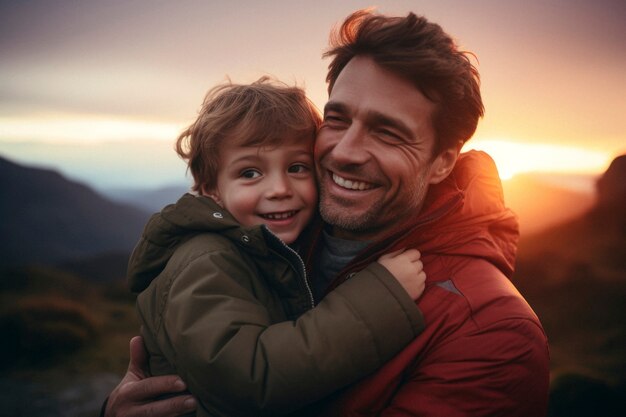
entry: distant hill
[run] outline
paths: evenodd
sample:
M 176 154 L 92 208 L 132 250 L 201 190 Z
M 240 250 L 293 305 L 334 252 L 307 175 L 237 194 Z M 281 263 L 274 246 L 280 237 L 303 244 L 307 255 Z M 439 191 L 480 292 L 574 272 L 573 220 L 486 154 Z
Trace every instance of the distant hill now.
M 514 283 L 525 296 L 542 321 L 549 339 L 553 371 L 557 374 L 575 373 L 602 380 L 626 394 L 626 321 L 626 223 L 626 155 L 616 159 L 597 183 L 597 196 L 592 206 L 575 218 L 531 235 L 521 237 Z
M 182 184 L 178 184 L 154 189 L 125 189 L 119 188 L 115 189 L 103 190 L 104 193 L 112 199 L 119 202 L 133 205 L 152 213 L 158 212 L 164 207 L 169 204 L 175 203 L 182 195 L 190 190 L 189 186 Z
M 0 265 L 13 265 L 39 263 L 58 263 L 109 252 L 129 252 L 136 242 L 149 214 L 131 206 L 112 202 L 85 185 L 69 180 L 53 170 L 22 166 L 0 157 Z
M 609 168 L 597 181 L 596 193 L 590 205 L 586 200 L 578 205 L 588 206 L 583 213 L 568 221 L 551 226 L 546 230 L 534 235 L 522 236 L 519 247 L 521 261 L 529 261 L 541 255 L 550 254 L 549 262 L 576 262 L 580 264 L 587 263 L 593 266 L 606 269 L 615 268 L 626 270 L 626 154 L 615 159 Z M 626 282 L 626 274 L 619 277 Z M 581 210 L 579 207 L 570 210 Z M 577 203 L 573 200 L 572 205 Z
M 554 225 L 562 223 L 580 216 L 591 208 L 595 200 L 593 193 L 581 191 L 550 183 L 546 179 L 530 174 L 516 176 L 509 180 L 503 181 L 503 189 L 506 204 L 518 215 L 520 223 L 520 230 L 523 236 L 534 234 Z

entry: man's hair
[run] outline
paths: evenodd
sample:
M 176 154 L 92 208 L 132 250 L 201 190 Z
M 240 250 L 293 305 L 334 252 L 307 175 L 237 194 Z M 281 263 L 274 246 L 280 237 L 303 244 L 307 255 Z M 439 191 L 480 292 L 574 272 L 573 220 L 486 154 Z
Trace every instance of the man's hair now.
M 372 58 L 378 65 L 411 82 L 436 106 L 432 122 L 436 136 L 433 157 L 445 150 L 467 141 L 474 134 L 479 119 L 484 112 L 480 91 L 479 74 L 470 61 L 471 53 L 460 51 L 452 38 L 444 32 L 440 26 L 412 13 L 404 17 L 389 17 L 376 14 L 367 9 L 357 11 L 348 17 L 339 29 L 334 31 L 331 37 L 329 50 L 323 56 L 332 58 L 327 76 L 329 94 L 340 73 L 350 60 L 356 56 L 366 56 Z
M 214 87 L 207 93 L 196 121 L 180 134 L 176 142 L 176 152 L 186 161 L 194 179 L 193 191 L 200 191 L 204 187 L 212 190 L 216 185 L 221 149 L 227 144 L 242 146 L 280 146 L 285 140 L 302 137 L 314 139 L 321 121 L 318 110 L 306 96 L 301 88 L 290 86 L 267 77 L 263 77 L 251 84 L 241 85 L 228 82 Z

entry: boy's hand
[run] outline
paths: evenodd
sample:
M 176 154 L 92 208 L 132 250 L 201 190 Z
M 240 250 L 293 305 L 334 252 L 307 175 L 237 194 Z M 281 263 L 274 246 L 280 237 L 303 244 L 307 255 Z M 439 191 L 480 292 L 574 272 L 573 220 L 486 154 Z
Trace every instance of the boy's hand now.
M 423 265 L 420 259 L 421 255 L 419 251 L 415 249 L 410 249 L 406 250 L 400 250 L 383 255 L 377 261 L 384 266 L 398 281 L 407 292 L 414 300 L 420 297 L 424 290 L 425 286 L 426 275 L 423 269 Z
M 140 336 L 130 339 L 130 362 L 127 372 L 122 380 L 109 396 L 104 412 L 103 417 L 164 417 L 177 416 L 194 411 L 196 407 L 196 401 L 192 395 L 181 395 L 159 400 L 156 399 L 161 395 L 181 392 L 186 389 L 185 383 L 176 375 L 148 377 L 146 372 L 148 356 Z

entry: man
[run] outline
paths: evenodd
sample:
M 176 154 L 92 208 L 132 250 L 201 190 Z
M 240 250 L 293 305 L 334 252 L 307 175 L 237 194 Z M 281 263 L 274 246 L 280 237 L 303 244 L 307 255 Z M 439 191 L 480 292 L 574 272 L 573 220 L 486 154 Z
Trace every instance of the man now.
M 427 329 L 399 354 L 371 376 L 306 411 L 318 415 L 513 416 L 545 416 L 548 387 L 548 353 L 546 339 L 538 319 L 507 278 L 512 274 L 517 238 L 517 223 L 513 214 L 503 206 L 501 188 L 492 161 L 482 153 L 459 155 L 462 144 L 472 136 L 483 110 L 476 69 L 440 27 L 412 14 L 404 18 L 386 17 L 359 10 L 345 21 L 326 55 L 332 57 L 328 77 L 330 95 L 315 150 L 320 186 L 320 212 L 327 226 L 313 232 L 311 248 L 303 248 L 306 263 L 311 267 L 319 296 L 339 285 L 381 252 L 410 246 L 420 249 L 427 274 L 427 289 L 417 303 L 424 316 Z M 133 340 L 129 372 L 110 397 L 107 416 L 130 415 L 131 408 L 156 416 L 189 410 L 182 405 L 188 397 L 144 403 L 157 394 L 184 389 L 171 389 L 177 377 L 144 378 L 136 357 L 141 358 L 141 345 Z

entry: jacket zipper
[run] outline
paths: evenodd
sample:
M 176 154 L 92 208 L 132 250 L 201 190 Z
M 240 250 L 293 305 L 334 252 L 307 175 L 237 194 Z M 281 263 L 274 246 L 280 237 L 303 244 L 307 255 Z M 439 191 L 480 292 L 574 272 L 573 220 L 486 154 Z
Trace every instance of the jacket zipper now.
M 308 278 L 304 262 L 298 253 L 293 249 L 286 244 L 279 238 L 275 235 L 264 225 L 261 226 L 273 237 L 273 239 L 277 242 L 285 249 L 291 254 L 295 256 L 299 263 L 301 275 L 302 275 L 305 286 L 311 307 L 311 308 L 315 308 L 315 302 L 313 294 Z M 293 266 L 292 262 L 288 262 Z
M 297 252 L 291 248 L 287 245 L 281 240 L 281 244 L 289 251 L 294 255 L 295 255 L 299 262 L 306 290 L 309 297 L 309 300 L 311 304 L 311 308 L 315 308 L 315 303 L 312 290 L 309 283 L 304 262 Z

